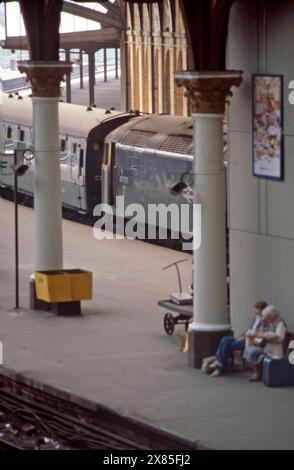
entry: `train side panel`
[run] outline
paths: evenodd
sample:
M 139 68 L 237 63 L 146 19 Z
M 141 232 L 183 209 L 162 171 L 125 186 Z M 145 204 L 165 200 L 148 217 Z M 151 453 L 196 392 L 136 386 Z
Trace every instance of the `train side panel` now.
M 192 209 L 191 200 L 189 200 L 183 195 L 176 196 L 171 194 L 170 189 L 181 180 L 182 174 L 192 172 L 192 157 L 180 155 L 172 155 L 152 150 L 126 146 L 117 143 L 116 148 L 115 169 L 114 173 L 115 183 L 115 192 L 116 196 L 123 196 L 125 207 L 134 204 L 138 204 L 143 207 L 146 217 L 146 223 L 151 226 L 155 220 L 147 219 L 148 212 L 155 210 L 149 206 L 163 204 L 166 208 L 173 204 L 177 206 L 180 214 L 182 204 L 189 204 L 189 209 L 190 217 L 192 217 Z M 172 232 L 177 232 L 178 228 L 177 224 L 175 225 L 172 218 L 168 217 L 166 218 L 158 219 L 156 225 L 160 229 L 167 229 Z

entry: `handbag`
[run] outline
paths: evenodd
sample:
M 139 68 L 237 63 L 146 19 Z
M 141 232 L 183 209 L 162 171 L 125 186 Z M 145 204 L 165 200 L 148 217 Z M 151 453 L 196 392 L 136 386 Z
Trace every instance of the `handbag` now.
M 266 344 L 266 342 L 264 338 L 256 337 L 253 340 L 253 346 L 258 346 L 256 347 L 264 348 Z

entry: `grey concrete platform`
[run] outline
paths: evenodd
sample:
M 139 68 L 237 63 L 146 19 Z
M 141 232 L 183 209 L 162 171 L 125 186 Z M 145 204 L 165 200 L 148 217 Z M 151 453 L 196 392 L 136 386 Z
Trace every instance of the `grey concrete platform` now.
M 108 72 L 108 81 L 104 83 L 104 76 L 100 73 L 96 75 L 95 96 L 95 103 L 97 107 L 102 108 L 109 108 L 113 107 L 117 110 L 120 110 L 121 101 L 120 98 L 120 79 L 115 79 L 115 72 Z M 87 75 L 84 79 L 84 88 L 80 90 L 80 83 L 79 79 L 72 79 L 72 103 L 75 104 L 89 106 L 89 96 L 88 79 Z M 66 87 L 64 85 L 63 98 L 65 100 L 66 93 L 65 91 Z
M 157 307 L 157 301 L 176 289 L 176 274 L 172 271 L 161 271 L 164 266 L 184 256 L 180 253 L 138 241 L 120 240 L 97 241 L 93 236 L 91 228 L 64 220 L 65 266 L 93 270 L 95 288 L 93 301 L 83 303 L 83 317 L 66 318 L 57 317 L 50 313 L 28 311 L 28 279 L 34 268 L 33 261 L 34 238 L 33 231 L 33 210 L 22 207 L 20 213 L 21 304 L 23 308 L 18 314 L 13 309 L 13 204 L 0 199 L 0 336 L 4 349 L 4 366 L 49 385 L 67 390 L 86 399 L 102 404 L 124 414 L 170 430 L 213 449 L 294 449 L 293 388 L 269 389 L 260 384 L 249 384 L 247 373 L 237 373 L 221 379 L 213 379 L 187 367 L 187 356 L 180 352 L 178 335 L 168 337 L 163 330 L 162 322 L 164 311 Z M 190 262 L 182 266 L 184 285 L 190 284 Z
M 109 108 L 113 107 L 117 110 L 120 110 L 121 106 L 120 89 L 120 79 L 115 79 L 115 75 L 114 72 L 109 72 L 108 81 L 104 82 L 102 74 L 97 74 L 96 78 L 95 93 L 95 103 L 98 108 Z M 80 90 L 80 83 L 79 78 L 72 79 L 71 83 L 72 91 L 72 96 L 71 103 L 85 106 L 89 106 L 89 98 L 88 77 L 84 76 L 84 88 Z M 62 89 L 62 93 L 61 95 L 64 102 L 66 101 L 66 86 L 63 82 Z M 26 96 L 31 93 L 31 89 L 28 88 L 19 92 L 21 95 Z

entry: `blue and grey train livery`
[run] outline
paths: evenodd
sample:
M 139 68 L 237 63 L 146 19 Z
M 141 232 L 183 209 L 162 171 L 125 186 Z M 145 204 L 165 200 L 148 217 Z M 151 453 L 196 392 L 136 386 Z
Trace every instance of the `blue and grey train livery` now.
M 181 180 L 183 174 L 190 174 L 192 170 L 193 152 L 193 128 L 191 118 L 166 115 L 147 115 L 139 116 L 131 112 L 125 113 L 95 108 L 88 110 L 84 107 L 60 102 L 59 107 L 60 131 L 60 155 L 62 198 L 63 206 L 72 212 L 93 215 L 94 206 L 103 202 L 113 206 L 117 196 L 124 196 L 125 204 L 141 204 L 147 212 L 149 204 L 184 204 L 192 202 L 191 190 L 178 195 L 172 195 L 170 189 Z M 21 99 L 3 94 L 0 109 L 0 144 L 2 148 L 11 149 L 20 148 L 33 149 L 32 102 L 28 96 Z M 34 159 L 28 163 L 29 169 L 23 177 L 19 179 L 19 189 L 22 194 L 32 199 L 33 195 L 33 183 Z M 8 172 L 0 169 L 0 187 L 2 196 L 13 189 L 14 177 Z

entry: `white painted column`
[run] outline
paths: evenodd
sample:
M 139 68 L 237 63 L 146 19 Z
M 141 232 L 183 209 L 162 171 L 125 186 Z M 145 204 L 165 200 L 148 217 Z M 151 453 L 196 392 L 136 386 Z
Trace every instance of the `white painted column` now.
M 63 269 L 62 221 L 61 192 L 60 161 L 59 162 L 60 149 L 58 106 L 60 91 L 60 82 L 64 76 L 71 73 L 72 69 L 70 63 L 60 62 L 35 62 L 26 61 L 18 63 L 19 70 L 26 73 L 28 78 L 31 82 L 32 88 L 33 114 L 34 149 L 35 167 L 34 176 L 35 180 L 34 189 L 36 248 L 35 257 L 35 271 Z
M 190 331 L 224 331 L 230 329 L 230 325 L 228 321 L 226 269 L 226 191 L 223 146 L 223 114 L 193 114 L 195 151 L 194 168 L 194 201 L 202 205 L 202 240 L 200 248 L 194 252 L 194 315 L 193 322 L 190 326 Z
M 62 222 L 60 165 L 59 157 L 60 149 L 58 110 L 58 97 L 33 97 L 34 144 L 35 166 L 35 191 L 34 195 L 35 207 L 35 220 L 36 246 L 35 259 L 36 271 L 41 270 L 55 270 L 62 269 L 63 263 Z
M 193 320 L 189 329 L 191 341 L 189 352 L 189 362 L 193 367 L 200 368 L 204 357 L 214 354 L 221 338 L 225 334 L 229 334 L 230 330 L 228 311 L 226 259 L 226 186 L 224 162 L 223 120 L 227 98 L 232 95 L 231 88 L 240 85 L 242 81 L 242 71 L 200 72 L 194 72 L 177 72 L 175 75 L 178 86 L 184 87 L 192 109 L 194 134 L 194 202 L 201 204 L 202 222 L 201 220 L 202 238 L 200 248 L 193 253 L 194 268 L 194 285 Z

